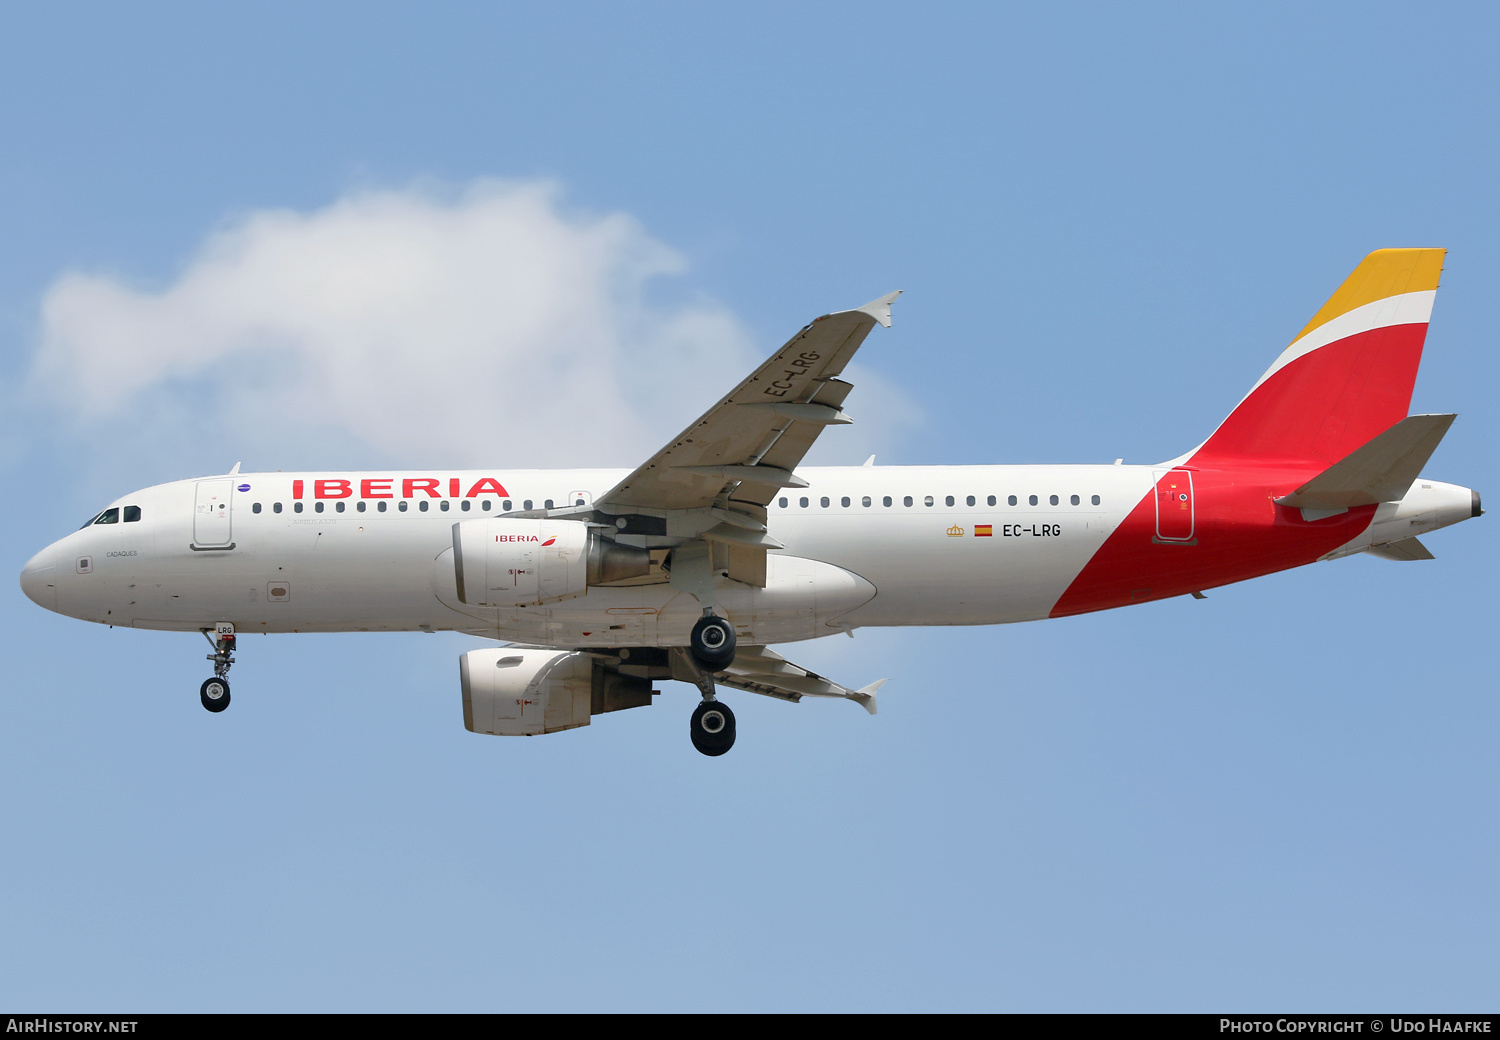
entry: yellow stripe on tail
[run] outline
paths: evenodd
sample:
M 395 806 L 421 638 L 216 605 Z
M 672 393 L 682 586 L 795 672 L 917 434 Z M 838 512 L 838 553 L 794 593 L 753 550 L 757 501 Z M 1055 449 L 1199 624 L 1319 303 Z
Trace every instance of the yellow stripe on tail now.
M 1438 286 L 1446 250 L 1439 248 L 1399 248 L 1375 250 L 1365 258 L 1295 338 L 1299 339 L 1330 321 L 1363 305 L 1404 293 L 1435 290 Z

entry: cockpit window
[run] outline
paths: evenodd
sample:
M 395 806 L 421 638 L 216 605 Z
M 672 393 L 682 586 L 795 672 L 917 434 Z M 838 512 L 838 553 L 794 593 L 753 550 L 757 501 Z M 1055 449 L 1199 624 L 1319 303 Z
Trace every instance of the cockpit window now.
M 141 517 L 141 510 L 139 506 L 130 505 L 123 508 L 123 521 L 127 523 L 140 521 Z
M 120 511 L 118 507 L 114 507 L 106 510 L 99 515 L 93 522 L 95 524 L 114 524 L 119 522 L 119 518 Z

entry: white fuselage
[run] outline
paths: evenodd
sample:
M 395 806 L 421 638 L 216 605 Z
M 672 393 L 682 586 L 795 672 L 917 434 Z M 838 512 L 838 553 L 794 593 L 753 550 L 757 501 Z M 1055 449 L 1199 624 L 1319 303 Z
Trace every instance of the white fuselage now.
M 231 622 L 239 633 L 450 630 L 546 646 L 681 646 L 703 605 L 659 568 L 631 583 L 590 587 L 575 597 L 523 607 L 481 608 L 461 602 L 455 585 L 454 524 L 511 511 L 587 507 L 626 476 L 620 469 L 501 472 L 240 474 L 173 482 L 121 497 L 96 521 L 53 544 L 28 563 L 21 582 L 30 598 L 59 613 L 103 624 L 191 631 Z M 836 467 L 798 470 L 809 487 L 785 491 L 768 506 L 767 531 L 785 546 L 769 555 L 765 588 L 717 577 L 715 603 L 746 643 L 791 642 L 864 626 L 977 625 L 1044 619 L 1124 520 L 1148 503 L 1163 467 L 1100 466 Z M 1444 526 L 1472 515 L 1468 489 L 1423 480 L 1399 503 L 1391 503 L 1325 559 Z M 663 534 L 617 538 L 665 557 L 676 525 L 694 518 L 662 514 Z M 1206 570 L 1197 589 L 1249 576 L 1245 571 L 1217 580 Z M 1216 519 L 1199 508 L 1198 528 L 1210 531 Z M 1120 532 L 1154 542 L 1149 533 Z
M 660 579 L 648 584 L 590 588 L 586 595 L 545 606 L 483 611 L 458 602 L 453 579 L 452 524 L 517 509 L 590 503 L 626 475 L 620 470 L 506 471 L 500 496 L 490 487 L 465 497 L 489 472 L 442 472 L 403 495 L 404 473 L 250 474 L 173 482 L 121 497 L 111 507 L 138 507 L 140 520 L 89 525 L 49 547 L 27 566 L 28 593 L 59 612 L 102 624 L 192 631 L 228 620 L 241 632 L 453 630 L 550 645 L 677 645 L 701 611 L 694 599 Z M 799 471 L 810 487 L 788 491 L 769 506 L 767 526 L 786 547 L 771 556 L 766 590 L 721 581 L 719 604 L 747 642 L 793 641 L 862 626 L 985 624 L 1043 618 L 1092 553 L 1152 486 L 1152 469 L 1132 466 L 813 467 Z M 348 481 L 346 498 L 313 498 L 319 480 L 340 491 Z

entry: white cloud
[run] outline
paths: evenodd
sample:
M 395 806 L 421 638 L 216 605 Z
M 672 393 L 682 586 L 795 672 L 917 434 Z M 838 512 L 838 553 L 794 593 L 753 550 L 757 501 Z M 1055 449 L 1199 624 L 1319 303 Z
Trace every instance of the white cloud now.
M 29 383 L 31 391 L 63 410 L 79 434 L 122 431 L 152 452 L 175 453 L 170 446 L 211 441 L 215 456 L 246 456 L 247 468 L 343 465 L 634 465 L 741 379 L 775 344 L 752 345 L 737 316 L 711 301 L 657 307 L 646 299 L 651 280 L 685 272 L 685 260 L 625 214 L 579 215 L 561 209 L 555 184 L 488 180 L 454 193 L 426 188 L 360 191 L 316 212 L 254 212 L 210 236 L 177 279 L 159 291 L 137 289 L 112 276 L 76 273 L 62 275 L 44 295 L 39 345 Z

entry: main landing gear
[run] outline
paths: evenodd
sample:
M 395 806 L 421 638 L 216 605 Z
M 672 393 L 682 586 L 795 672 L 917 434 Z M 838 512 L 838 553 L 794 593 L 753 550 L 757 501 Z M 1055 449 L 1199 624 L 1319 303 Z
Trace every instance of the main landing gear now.
M 733 662 L 736 648 L 736 635 L 733 625 L 726 619 L 706 611 L 692 628 L 688 654 L 695 668 L 694 680 L 702 692 L 703 699 L 693 712 L 690 721 L 690 734 L 693 745 L 700 753 L 712 757 L 723 755 L 733 746 L 736 734 L 735 719 L 731 710 L 716 698 L 712 673 L 724 670 Z
M 728 707 L 715 699 L 701 701 L 692 713 L 690 725 L 690 735 L 694 748 L 706 756 L 715 757 L 725 754 L 734 744 L 736 733 L 734 715 Z
M 214 653 L 207 655 L 207 659 L 214 662 L 214 676 L 204 681 L 200 688 L 200 699 L 204 708 L 213 713 L 223 712 L 230 704 L 230 687 L 226 677 L 232 664 L 236 641 L 233 625 L 229 623 L 219 623 L 214 630 L 200 629 L 214 649 Z
M 695 624 L 690 635 L 690 652 L 695 661 L 708 672 L 719 672 L 733 662 L 736 648 L 736 634 L 732 625 L 727 619 L 706 612 Z

